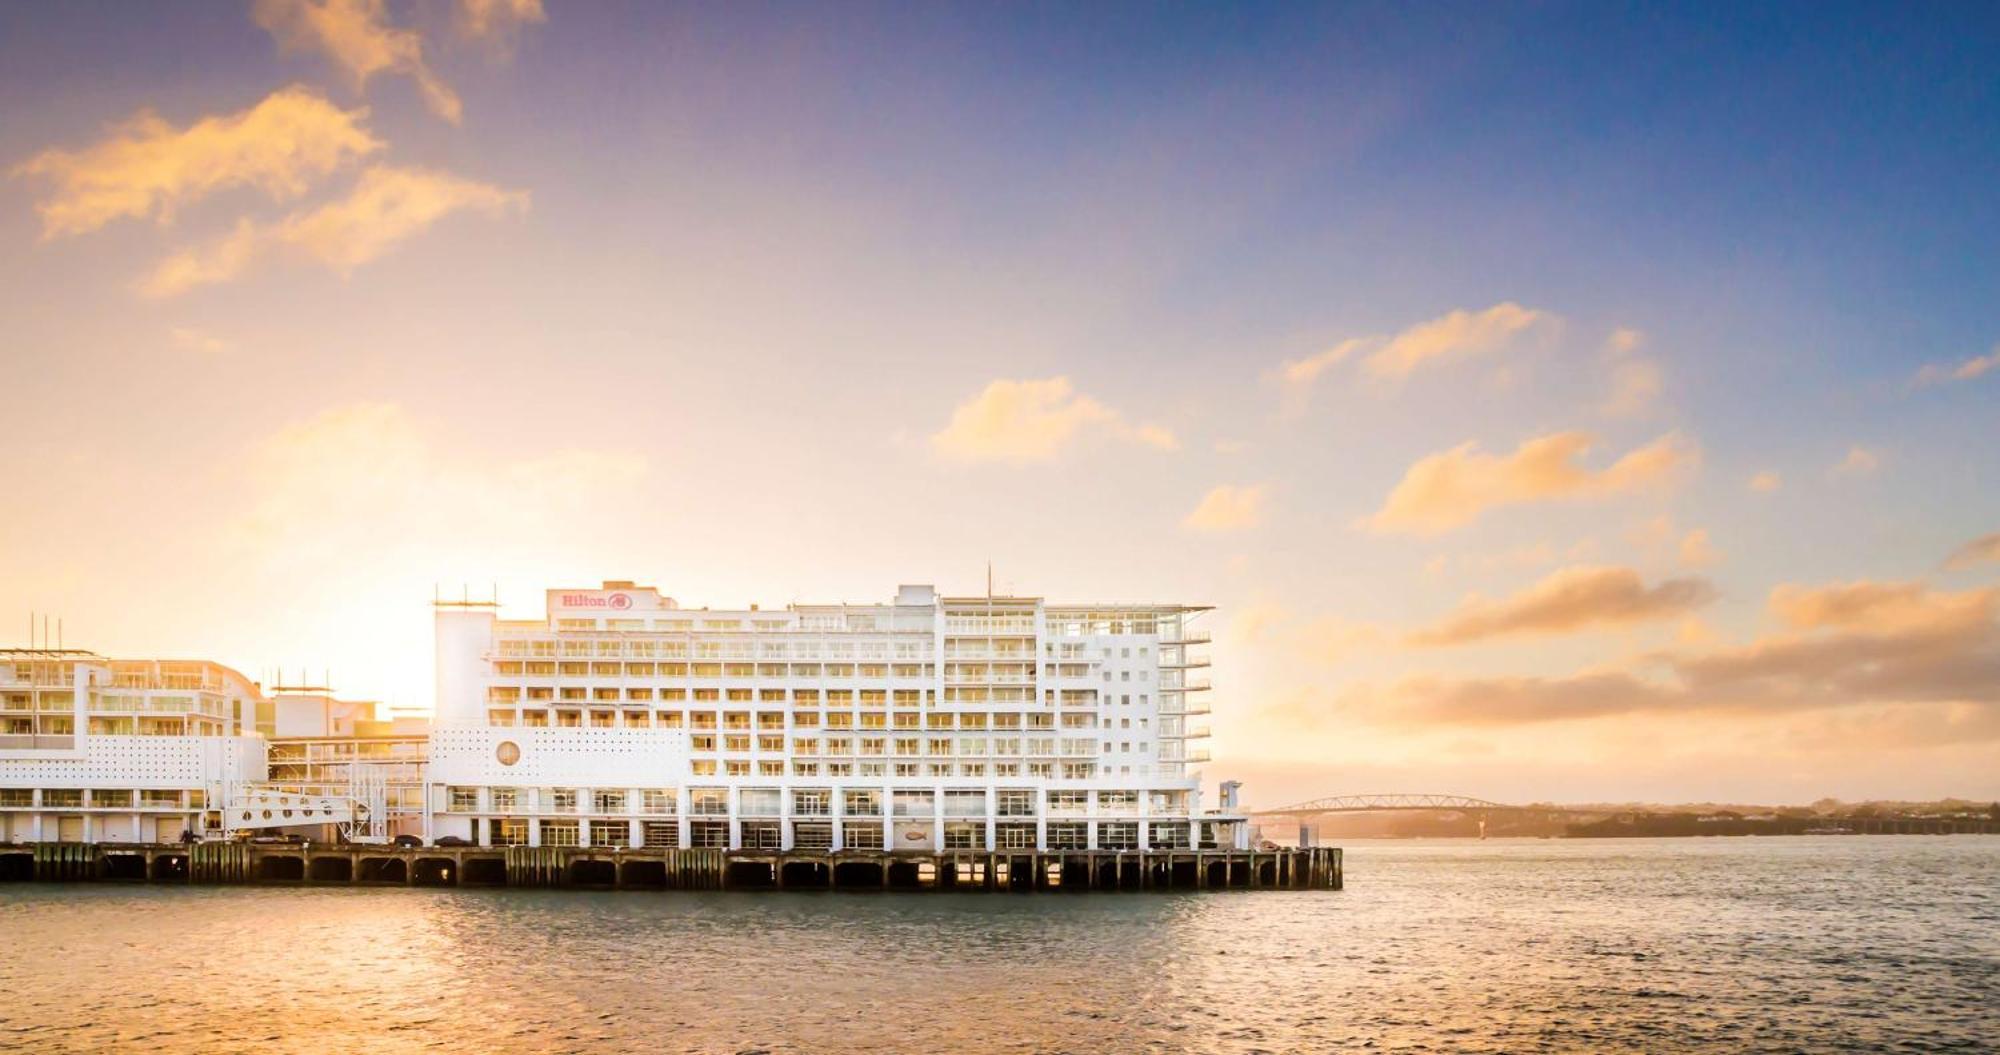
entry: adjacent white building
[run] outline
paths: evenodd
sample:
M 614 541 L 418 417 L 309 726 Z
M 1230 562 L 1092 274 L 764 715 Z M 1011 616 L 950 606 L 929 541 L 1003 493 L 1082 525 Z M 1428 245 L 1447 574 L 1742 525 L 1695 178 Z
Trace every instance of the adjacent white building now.
M 1204 804 L 1198 767 L 1206 760 L 1206 636 L 1190 626 L 1204 608 L 1170 604 L 1058 604 L 1031 597 L 941 597 L 929 586 L 902 586 L 891 603 L 687 610 L 648 586 L 608 581 L 599 588 L 549 590 L 544 621 L 503 621 L 490 603 L 440 603 L 436 611 L 437 700 L 430 747 L 431 834 L 483 844 L 822 849 L 1125 849 L 1236 845 L 1246 836 L 1242 817 Z
M 230 668 L 209 661 L 115 660 L 77 649 L 0 649 L 0 842 L 171 842 L 188 829 L 200 830 L 204 812 L 219 809 L 234 788 L 265 779 L 265 741 L 255 730 L 259 704 L 266 702 L 256 684 Z

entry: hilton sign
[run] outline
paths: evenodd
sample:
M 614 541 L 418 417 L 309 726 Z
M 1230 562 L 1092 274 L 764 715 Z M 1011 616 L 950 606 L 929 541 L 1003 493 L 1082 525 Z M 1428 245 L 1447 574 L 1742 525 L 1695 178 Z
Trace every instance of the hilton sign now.
M 566 593 L 559 596 L 559 606 L 566 608 L 604 608 L 614 610 L 626 610 L 633 607 L 633 600 L 630 594 L 621 592 L 611 593 Z

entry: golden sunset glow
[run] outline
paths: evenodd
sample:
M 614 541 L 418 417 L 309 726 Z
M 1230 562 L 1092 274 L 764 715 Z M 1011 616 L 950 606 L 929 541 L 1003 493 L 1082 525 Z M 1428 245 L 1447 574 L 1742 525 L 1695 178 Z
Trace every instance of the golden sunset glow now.
M 1378 788 L 1458 790 L 1500 800 L 1766 800 L 2000 794 L 2000 318 L 1989 196 L 1991 136 L 1953 136 L 1948 159 L 1897 99 L 1883 100 L 1881 173 L 1826 145 L 1850 140 L 1790 109 L 1732 137 L 1709 128 L 1736 98 L 1610 100 L 1535 78 L 1501 102 L 1481 97 L 1485 45 L 1441 29 L 1388 65 L 1356 28 L 1265 26 L 1240 48 L 1144 19 L 1043 39 L 986 11 L 883 25 L 820 11 L 628 10 L 522 1 L 257 0 L 239 5 L 136 5 L 111 29 L 79 10 L 16 8 L 0 26 L 0 221 L 5 403 L 0 462 L 14 499 L 0 525 L 0 619 L 60 618 L 67 643 L 111 655 L 212 657 L 257 678 L 327 670 L 340 693 L 417 711 L 433 705 L 432 598 L 497 598 L 508 618 L 540 618 L 544 588 L 619 579 L 654 584 L 689 607 L 889 601 L 898 582 L 1030 597 L 1214 605 L 1214 780 L 1242 779 L 1260 804 Z

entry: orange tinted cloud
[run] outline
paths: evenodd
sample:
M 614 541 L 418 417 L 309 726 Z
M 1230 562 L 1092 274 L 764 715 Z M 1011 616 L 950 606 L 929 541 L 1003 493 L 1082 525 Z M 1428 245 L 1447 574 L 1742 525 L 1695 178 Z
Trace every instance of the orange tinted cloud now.
M 1364 361 L 1363 366 L 1368 373 L 1379 378 L 1403 378 L 1423 366 L 1487 353 L 1503 347 L 1518 335 L 1555 320 L 1551 313 L 1525 308 L 1513 302 L 1503 302 L 1479 312 L 1457 310 L 1402 331 Z
M 2000 531 L 1972 540 L 1957 550 L 1946 560 L 1946 568 L 1958 571 L 1982 563 L 2000 563 Z
M 1413 464 L 1368 524 L 1376 532 L 1442 533 L 1468 524 L 1492 508 L 1554 499 L 1594 499 L 1636 492 L 1669 484 L 1681 472 L 1699 462 L 1699 451 L 1672 433 L 1627 453 L 1601 472 L 1578 464 L 1593 444 L 1592 437 L 1580 432 L 1565 432 L 1529 439 L 1507 455 L 1486 454 L 1473 442 L 1426 457 Z
M 1794 629 L 1848 629 L 1879 633 L 1930 631 L 1991 622 L 2000 589 L 1992 588 L 1959 592 L 1934 591 L 1923 583 L 1858 581 L 1813 587 L 1782 585 L 1772 591 L 1768 604 L 1773 615 Z
M 528 195 L 422 169 L 376 167 L 367 171 L 347 197 L 268 225 L 242 219 L 230 233 L 203 246 L 185 250 L 164 260 L 143 283 L 142 292 L 155 298 L 171 297 L 196 287 L 235 279 L 261 260 L 276 253 L 312 260 L 343 275 L 391 250 L 398 243 L 422 231 L 449 213 L 468 210 L 493 214 L 527 206 Z
M 1913 386 L 1922 387 L 1958 381 L 1968 381 L 1976 379 L 2000 368 L 2000 347 L 1996 347 L 1989 355 L 1969 358 L 1955 364 L 1927 364 L 1920 369 L 1913 379 Z
M 1210 533 L 1221 533 L 1251 529 L 1263 522 L 1269 488 L 1260 484 L 1239 486 L 1223 485 L 1210 490 L 1196 507 L 1183 521 L 1183 525 L 1192 530 Z
M 1987 739 L 2000 738 L 2000 587 L 1951 593 L 1908 582 L 1853 582 L 1773 590 L 1770 608 L 1789 628 L 1739 646 L 1709 647 L 1690 639 L 1681 649 L 1648 657 L 1629 669 L 1592 669 L 1565 676 L 1409 677 L 1383 687 L 1364 684 L 1351 689 L 1339 700 L 1339 709 L 1351 715 L 1397 726 L 1460 725 L 1499 726 L 1624 716 L 1682 717 L 1697 714 L 1742 718 L 1873 708 L 1881 712 L 1923 712 L 1925 722 Z
M 1409 635 L 1410 643 L 1423 646 L 1461 645 L 1497 637 L 1557 634 L 1678 617 L 1712 601 L 1717 595 L 1710 583 L 1698 578 L 1669 579 L 1650 587 L 1629 567 L 1586 567 L 1563 568 L 1510 597 L 1492 601 L 1474 594 L 1457 611 L 1436 625 Z
M 1036 380 L 995 380 L 977 396 L 956 408 L 948 425 L 930 438 L 934 450 L 940 457 L 965 462 L 994 461 L 1020 464 L 1052 460 L 1073 441 L 1089 433 L 1165 450 L 1179 447 L 1173 433 L 1157 425 L 1130 423 L 1121 413 L 1088 396 L 1075 392 L 1067 376 Z
M 414 30 L 390 26 L 383 0 L 256 0 L 252 13 L 256 22 L 270 33 L 285 50 L 322 51 L 351 77 L 357 90 L 364 88 L 368 79 L 378 72 L 391 72 L 410 76 L 420 89 L 429 110 L 455 124 L 460 121 L 463 106 L 455 93 L 431 70 L 425 59 L 422 37 Z
M 170 219 L 178 207 L 219 191 L 249 185 L 278 201 L 298 197 L 317 179 L 385 146 L 362 127 L 367 109 L 341 110 L 310 90 L 296 86 L 277 91 L 252 108 L 231 115 L 206 117 L 181 130 L 147 111 L 112 127 L 106 139 L 81 151 L 47 150 L 15 168 L 17 174 L 45 177 L 55 182 L 54 194 L 37 204 L 46 237 L 86 233 L 122 217 Z

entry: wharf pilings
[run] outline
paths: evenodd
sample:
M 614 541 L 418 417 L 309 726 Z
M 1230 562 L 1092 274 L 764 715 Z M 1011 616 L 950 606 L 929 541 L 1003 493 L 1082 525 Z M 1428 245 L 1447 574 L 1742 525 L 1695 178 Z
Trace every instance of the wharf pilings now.
M 358 885 L 681 890 L 968 890 L 1003 891 L 1102 890 L 1343 890 L 1343 854 L 1339 848 L 1315 847 L 1268 850 L 1019 851 L 804 851 L 590 847 L 393 847 L 209 842 L 190 845 L 77 843 L 0 844 L 0 880 L 279 885 Z

